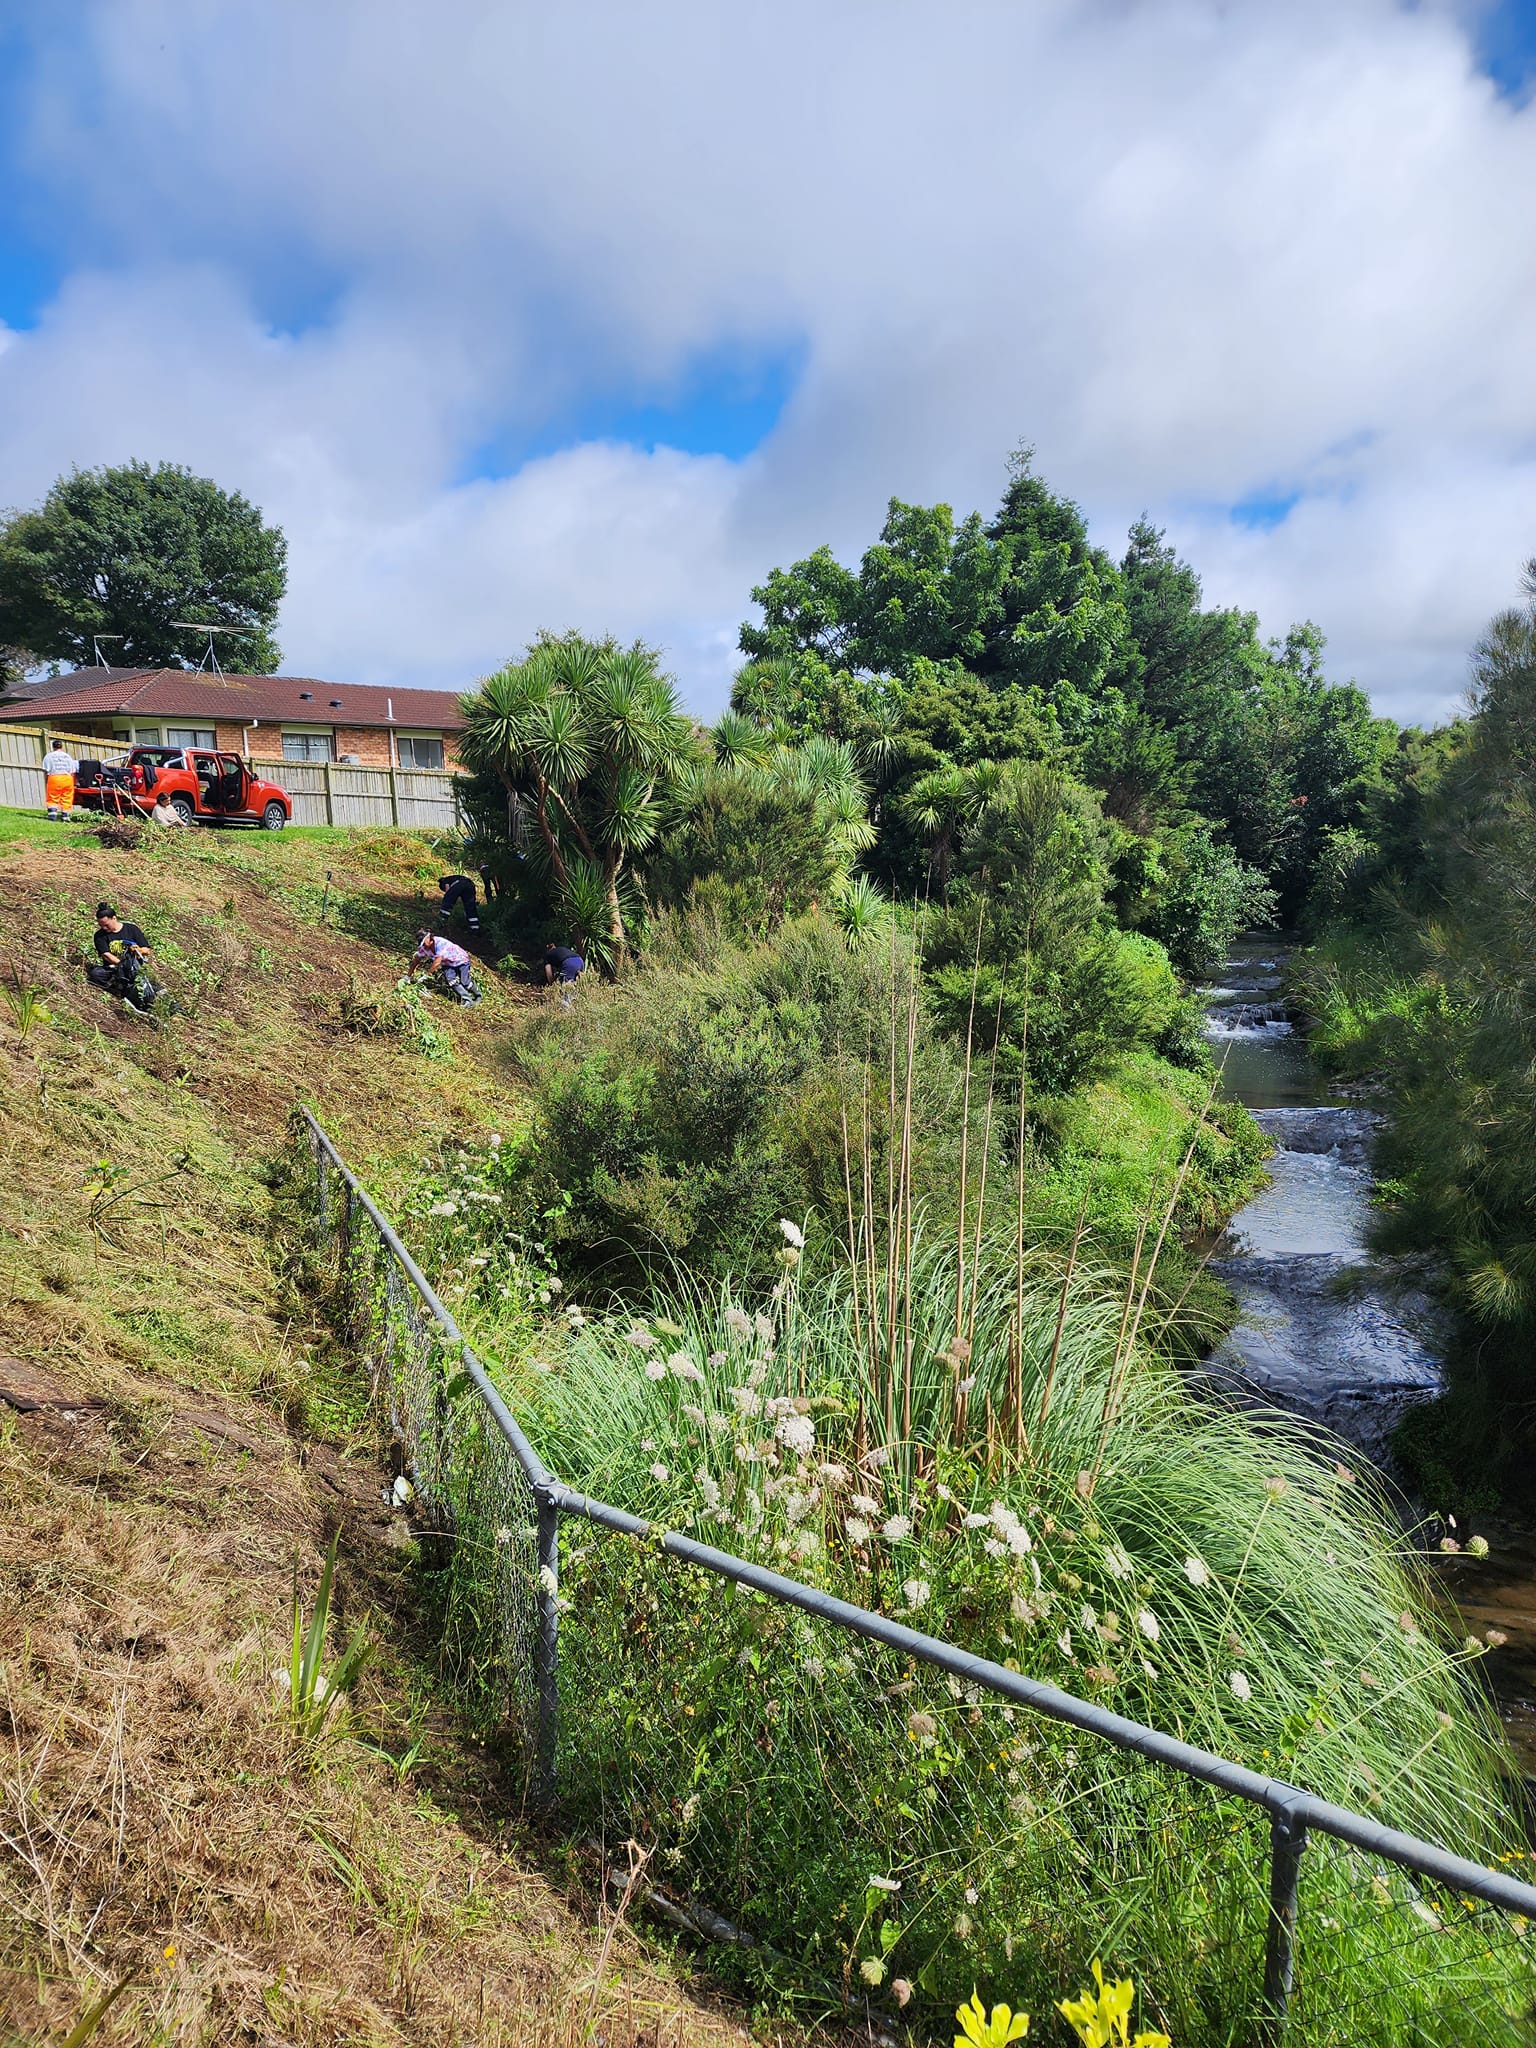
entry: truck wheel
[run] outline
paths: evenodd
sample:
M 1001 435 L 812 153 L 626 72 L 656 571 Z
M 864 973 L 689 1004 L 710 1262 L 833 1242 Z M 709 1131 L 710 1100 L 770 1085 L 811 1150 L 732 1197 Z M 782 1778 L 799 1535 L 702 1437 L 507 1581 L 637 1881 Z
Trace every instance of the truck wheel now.
M 183 824 L 190 826 L 195 822 L 196 813 L 192 800 L 184 794 L 177 793 L 170 798 L 171 806 L 177 813 Z
M 283 829 L 288 820 L 284 806 L 276 800 L 268 801 L 263 811 L 261 820 L 262 828 L 268 831 L 277 831 Z

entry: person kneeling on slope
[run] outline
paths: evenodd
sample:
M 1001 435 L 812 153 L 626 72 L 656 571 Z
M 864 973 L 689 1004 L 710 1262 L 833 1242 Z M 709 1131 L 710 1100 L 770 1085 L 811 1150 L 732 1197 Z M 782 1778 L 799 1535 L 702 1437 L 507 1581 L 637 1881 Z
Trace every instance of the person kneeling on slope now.
M 419 945 L 411 963 L 413 974 L 423 979 L 440 972 L 447 989 L 454 994 L 461 1004 L 473 1004 L 481 1000 L 481 992 L 473 986 L 470 973 L 470 956 L 463 948 L 429 930 L 419 932 Z
M 103 901 L 97 908 L 97 928 L 92 939 L 98 962 L 87 968 L 87 979 L 142 1013 L 148 1013 L 160 991 L 152 981 L 149 971 L 150 945 L 144 932 L 134 923 L 120 919 L 113 905 Z

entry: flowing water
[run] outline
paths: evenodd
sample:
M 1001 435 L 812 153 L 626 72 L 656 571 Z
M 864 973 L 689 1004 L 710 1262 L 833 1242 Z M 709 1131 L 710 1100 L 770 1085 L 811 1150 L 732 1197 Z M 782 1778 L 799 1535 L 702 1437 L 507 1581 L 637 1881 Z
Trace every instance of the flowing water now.
M 1364 1243 L 1371 1189 L 1370 1151 L 1378 1116 L 1369 1106 L 1338 1091 L 1318 1072 L 1278 996 L 1283 956 L 1260 940 L 1238 946 L 1207 996 L 1207 1034 L 1221 1063 L 1224 1092 L 1248 1106 L 1276 1144 L 1268 1186 L 1235 1216 L 1213 1269 L 1233 1288 L 1241 1319 L 1205 1366 L 1210 1377 L 1229 1391 L 1319 1419 L 1390 1471 L 1389 1438 L 1406 1408 L 1438 1391 L 1443 1338 L 1432 1301 L 1371 1258 Z
M 1234 1217 L 1212 1266 L 1238 1298 L 1239 1320 L 1201 1370 L 1226 1397 L 1286 1409 L 1324 1423 L 1395 1479 L 1389 1439 L 1406 1410 L 1439 1391 L 1446 1332 L 1433 1300 L 1366 1248 L 1372 1144 L 1379 1117 L 1369 1104 L 1338 1089 L 1314 1065 L 1279 996 L 1285 955 L 1270 940 L 1239 943 L 1206 996 L 1206 1033 L 1222 1069 L 1223 1092 L 1248 1106 L 1275 1142 L 1268 1185 Z M 1510 1639 L 1484 1666 L 1526 1771 L 1536 1771 L 1536 1536 L 1488 1526 L 1493 1555 L 1488 1561 L 1446 1560 L 1445 1585 L 1471 1627 L 1501 1629 Z

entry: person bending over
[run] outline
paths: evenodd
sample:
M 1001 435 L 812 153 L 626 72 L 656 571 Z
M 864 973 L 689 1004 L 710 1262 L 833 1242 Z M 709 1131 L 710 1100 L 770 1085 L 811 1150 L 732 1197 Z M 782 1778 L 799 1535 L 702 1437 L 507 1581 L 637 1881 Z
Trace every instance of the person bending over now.
M 542 978 L 547 985 L 557 982 L 573 983 L 584 970 L 585 964 L 584 958 L 572 949 L 553 941 L 545 949 L 542 962 Z
M 473 986 L 470 971 L 470 956 L 463 948 L 429 930 L 423 930 L 411 964 L 413 975 L 423 979 L 440 973 L 446 988 L 465 1006 L 481 1001 L 481 992 Z
M 561 983 L 560 1001 L 563 1007 L 570 1008 L 576 980 L 584 970 L 585 960 L 579 953 L 558 943 L 551 943 L 545 950 L 542 965 L 542 976 L 546 984 Z
M 471 878 L 461 874 L 440 877 L 438 885 L 443 894 L 439 913 L 445 920 L 456 907 L 462 907 L 469 933 L 478 934 L 480 927 L 475 884 Z

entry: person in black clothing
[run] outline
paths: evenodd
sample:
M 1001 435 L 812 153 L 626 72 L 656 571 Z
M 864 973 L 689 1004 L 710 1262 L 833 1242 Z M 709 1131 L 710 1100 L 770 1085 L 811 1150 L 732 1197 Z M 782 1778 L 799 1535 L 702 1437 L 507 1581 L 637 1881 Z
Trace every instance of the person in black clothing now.
M 461 874 L 441 877 L 438 885 L 443 893 L 439 913 L 445 920 L 456 907 L 463 907 L 468 930 L 477 935 L 480 930 L 475 883 L 468 877 Z
M 585 968 L 585 961 L 580 954 L 555 941 L 546 946 L 541 965 L 542 979 L 546 984 L 561 983 L 561 1005 L 570 1008 L 574 992 L 574 984 Z
M 556 982 L 573 983 L 584 970 L 585 962 L 580 954 L 565 946 L 552 942 L 546 947 L 542 961 L 542 978 L 547 985 Z
M 149 976 L 148 964 L 151 948 L 145 933 L 134 923 L 120 919 L 114 906 L 103 901 L 97 905 L 97 926 L 92 939 L 98 962 L 86 970 L 89 981 L 147 1013 L 159 992 Z

